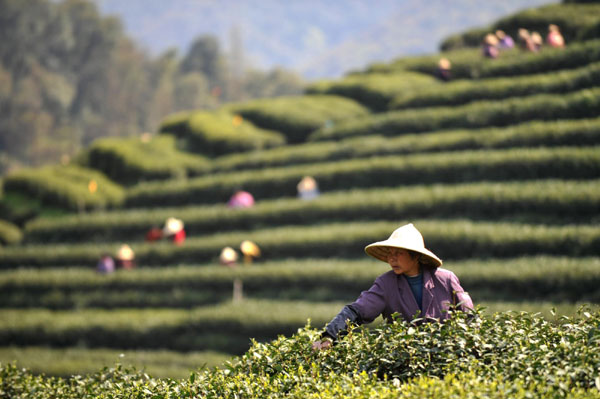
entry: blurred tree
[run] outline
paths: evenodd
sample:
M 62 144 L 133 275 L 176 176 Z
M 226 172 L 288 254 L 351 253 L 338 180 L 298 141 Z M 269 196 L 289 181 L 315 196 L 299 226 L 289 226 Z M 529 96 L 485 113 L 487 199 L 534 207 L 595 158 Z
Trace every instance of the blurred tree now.
M 68 158 L 97 138 L 107 136 L 127 136 L 155 130 L 166 115 L 178 110 L 217 107 L 226 101 L 265 96 L 299 93 L 302 83 L 297 76 L 283 70 L 276 70 L 266 73 L 258 71 L 243 72 L 241 40 L 237 33 L 237 48 L 229 62 L 221 51 L 218 40 L 212 36 L 199 36 L 181 60 L 173 49 L 152 60 L 125 35 L 118 18 L 101 16 L 95 4 L 87 0 L 0 0 L 0 129 L 0 172 L 5 173 L 11 166 L 22 165 L 35 166 Z M 230 64 L 234 64 L 233 73 L 228 72 Z
M 251 70 L 246 72 L 244 91 L 248 97 L 252 98 L 265 97 L 273 97 L 277 96 L 299 94 L 303 91 L 304 83 L 300 76 L 293 72 L 278 68 L 267 72 L 256 70 Z
M 203 35 L 194 40 L 189 51 L 181 62 L 180 70 L 182 74 L 193 72 L 200 72 L 205 76 L 211 89 L 217 86 L 222 86 L 225 80 L 226 72 L 226 66 L 225 61 L 220 51 L 219 44 L 217 38 L 211 35 Z

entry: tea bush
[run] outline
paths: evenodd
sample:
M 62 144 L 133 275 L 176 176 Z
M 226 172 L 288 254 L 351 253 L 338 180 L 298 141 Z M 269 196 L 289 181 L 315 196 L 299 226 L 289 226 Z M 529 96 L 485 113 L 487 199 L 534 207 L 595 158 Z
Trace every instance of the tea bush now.
M 461 80 L 445 83 L 443 88 L 438 85 L 432 85 L 428 87 L 422 87 L 417 91 L 404 91 L 395 96 L 389 107 L 395 109 L 449 105 L 458 105 L 480 100 L 493 100 L 544 93 L 552 93 L 561 94 L 596 86 L 600 81 L 600 63 L 596 62 L 580 68 L 569 70 L 517 77 L 485 79 L 474 81 Z
M 0 315 L 3 321 L 0 327 L 0 338 L 3 345 L 64 347 L 75 346 L 122 349 L 165 349 L 181 351 L 201 351 L 208 350 L 238 354 L 243 353 L 249 346 L 251 336 L 262 342 L 272 339 L 279 334 L 291 334 L 306 323 L 307 316 L 321 324 L 326 324 L 344 304 L 337 302 L 324 303 L 246 300 L 240 303 L 225 302 L 217 305 L 188 309 L 151 308 L 141 309 L 118 309 L 114 310 L 82 309 L 76 312 L 39 309 L 20 310 L 10 309 L 0 309 Z
M 382 111 L 388 109 L 388 103 L 397 95 L 406 91 L 413 92 L 411 91 L 420 90 L 424 87 L 432 86 L 437 87 L 436 80 L 431 76 L 419 73 L 409 72 L 397 72 L 399 73 L 380 74 L 376 73 L 372 74 L 362 74 L 358 73 L 349 75 L 340 80 L 332 81 L 323 81 L 312 84 L 305 90 L 309 94 L 330 94 L 343 96 L 353 99 L 375 111 Z
M 161 226 L 168 217 L 173 216 L 184 220 L 187 234 L 193 236 L 222 231 L 255 229 L 261 226 L 301 225 L 348 220 L 385 220 L 426 217 L 441 218 L 459 215 L 473 219 L 500 220 L 506 218 L 545 223 L 588 223 L 596 220 L 599 212 L 600 194 L 597 189 L 600 180 L 538 180 L 531 182 L 486 182 L 446 185 L 418 185 L 409 187 L 354 190 L 326 193 L 310 201 L 288 198 L 261 201 L 251 208 L 232 211 L 224 205 L 202 206 L 179 208 L 165 208 L 120 210 L 63 216 L 59 218 L 39 218 L 28 223 L 24 230 L 28 243 L 111 241 L 141 239 L 151 226 Z
M 278 132 L 259 128 L 240 117 L 223 111 L 215 112 L 199 111 L 193 113 L 190 117 L 187 124 L 188 130 L 184 136 L 188 141 L 190 150 L 213 157 L 233 152 L 239 152 L 269 148 L 285 144 L 285 138 Z
M 401 156 L 385 156 L 266 169 L 214 174 L 187 180 L 183 182 L 175 181 L 139 184 L 128 191 L 126 206 L 131 208 L 213 203 L 225 204 L 235 190 L 241 187 L 253 194 L 257 202 L 264 199 L 297 196 L 297 184 L 305 175 L 314 176 L 322 192 L 360 188 L 393 187 L 421 184 L 444 183 L 448 184 L 481 181 L 531 180 L 551 178 L 570 179 L 588 179 L 598 177 L 600 168 L 600 151 L 595 147 L 577 148 L 563 147 L 537 148 L 469 151 Z
M 54 397 L 59 391 L 62 397 L 79 397 L 120 396 L 148 398 L 187 397 L 228 397 L 251 398 L 258 397 L 315 398 L 348 397 L 352 398 L 473 397 L 511 398 L 548 397 L 599 398 L 598 365 L 600 361 L 600 312 L 589 313 L 582 309 L 580 316 L 575 318 L 561 317 L 552 322 L 533 314 L 506 312 L 483 318 L 478 310 L 471 316 L 457 312 L 445 323 L 411 323 L 397 321 L 371 329 L 354 330 L 330 350 L 315 352 L 310 347 L 319 332 L 309 326 L 288 338 L 282 336 L 269 343 L 254 343 L 246 353 L 223 367 L 207 371 L 192 372 L 186 380 L 154 379 L 145 374 L 117 367 L 100 371 L 93 375 L 66 379 L 37 377 L 10 364 L 0 367 L 0 388 L 4 397 Z
M 464 46 L 479 47 L 486 33 L 501 29 L 516 39 L 520 28 L 525 28 L 531 31 L 537 31 L 545 36 L 549 24 L 557 24 L 568 45 L 577 40 L 581 40 L 589 28 L 599 22 L 600 8 L 597 4 L 565 4 L 566 2 L 559 4 L 554 4 L 522 11 L 510 16 L 501 18 L 489 27 L 483 29 L 479 28 L 449 37 L 442 42 L 440 47 L 444 51 Z
M 181 111 L 169 115 L 163 119 L 158 129 L 159 133 L 168 133 L 180 137 L 186 134 L 188 130 L 188 121 L 194 111 Z
M 348 159 L 397 154 L 411 154 L 427 152 L 435 152 L 500 148 L 511 148 L 548 146 L 586 146 L 600 144 L 600 118 L 547 121 L 532 121 L 504 127 L 461 130 L 446 130 L 424 133 L 403 135 L 396 137 L 385 137 L 377 135 L 361 136 L 338 141 L 326 141 L 315 143 L 308 143 L 277 148 L 249 154 L 232 154 L 215 159 L 212 165 L 212 172 L 252 169 Z
M 212 264 L 144 269 L 118 271 L 111 275 L 99 275 L 91 268 L 18 269 L 0 273 L 0 307 L 9 308 L 81 309 L 88 308 L 188 308 L 227 301 L 231 298 L 233 281 L 237 278 L 243 281 L 244 297 L 253 299 L 321 301 L 354 301 L 361 291 L 369 287 L 377 276 L 389 270 L 386 264 L 365 259 L 357 260 L 352 259 L 336 260 L 316 259 L 257 262 L 251 267 L 226 268 Z M 503 301 L 522 302 L 515 307 L 522 308 L 527 301 L 549 301 L 566 303 L 585 302 L 600 303 L 600 294 L 597 289 L 600 279 L 600 258 L 586 257 L 560 257 L 535 256 L 503 259 L 477 259 L 445 262 L 444 267 L 453 271 L 460 277 L 461 283 L 477 304 L 483 301 Z
M 7 245 L 17 244 L 23 239 L 23 234 L 20 228 L 12 223 L 4 220 L 0 220 L 0 244 Z
M 209 351 L 180 353 L 175 351 L 157 350 L 127 350 L 75 348 L 12 347 L 0 347 L 0 359 L 9 359 L 16 362 L 20 367 L 25 367 L 33 373 L 69 378 L 73 375 L 92 373 L 96 372 L 105 366 L 114 366 L 117 361 L 124 367 L 134 367 L 159 378 L 187 378 L 191 370 L 198 370 L 204 366 L 210 368 L 223 365 L 225 361 L 230 360 L 232 355 Z
M 325 125 L 335 123 L 340 120 L 367 115 L 369 112 L 365 107 L 350 99 L 338 96 L 326 95 L 304 95 L 293 97 L 282 97 L 254 100 L 244 103 L 228 105 L 222 108 L 230 112 L 238 113 L 256 125 L 263 128 L 278 131 L 285 135 L 288 143 L 302 143 L 311 132 Z
M 376 237 L 385 238 L 403 222 L 399 220 L 393 222 L 383 221 L 335 223 L 304 226 L 267 227 L 250 231 L 226 232 L 188 238 L 183 246 L 174 246 L 171 242 L 155 243 L 130 242 L 139 265 L 143 267 L 185 263 L 192 264 L 217 261 L 221 249 L 227 246 L 237 247 L 244 240 L 251 240 L 259 245 L 264 259 L 270 260 L 290 258 L 339 257 L 345 259 L 362 256 L 364 246 Z M 463 259 L 473 257 L 510 257 L 542 254 L 572 256 L 600 256 L 600 228 L 594 224 L 568 225 L 558 226 L 512 222 L 477 222 L 458 219 L 428 220 L 412 220 L 427 239 L 428 246 L 447 259 Z M 31 245 L 7 247 L 0 251 L 0 269 L 29 266 L 42 267 L 95 265 L 102 252 L 114 253 L 118 248 L 119 242 L 108 243 Z
M 435 107 L 394 111 L 345 121 L 335 126 L 319 129 L 308 138 L 315 141 L 328 140 L 336 140 L 356 136 L 375 134 L 394 136 L 402 134 L 456 128 L 478 128 L 498 126 L 508 126 L 516 123 L 534 120 L 552 120 L 566 118 L 576 118 L 597 117 L 597 108 L 600 108 L 600 88 L 595 88 L 577 91 L 563 96 L 555 96 L 548 94 L 543 94 L 507 99 L 500 101 L 478 101 L 455 107 Z
M 200 174 L 209 169 L 209 161 L 200 156 L 180 151 L 176 148 L 175 137 L 170 135 L 161 135 L 143 142 L 140 138 L 104 138 L 95 141 L 88 150 L 88 167 L 99 170 L 114 181 L 124 184 L 132 184 L 146 180 L 169 179 L 185 178 L 188 174 Z
M 73 165 L 67 166 L 50 166 L 34 169 L 23 169 L 4 178 L 4 189 L 7 194 L 11 192 L 21 193 L 40 200 L 45 204 L 75 211 L 114 207 L 121 205 L 124 197 L 124 192 L 123 188 L 110 180 L 103 174 L 95 170 Z M 96 189 L 91 190 L 90 185 L 93 180 Z
M 482 57 L 480 49 L 464 49 L 423 56 L 401 58 L 394 63 L 373 65 L 365 73 L 383 73 L 395 71 L 412 71 L 435 75 L 438 61 L 442 56 L 448 58 L 452 64 L 452 79 L 476 79 L 494 77 L 527 75 L 580 67 L 587 64 L 600 61 L 600 39 L 595 39 L 579 43 L 573 43 L 562 49 L 556 49 L 546 48 L 538 53 L 524 52 L 515 49 L 501 53 L 501 57 L 494 59 Z

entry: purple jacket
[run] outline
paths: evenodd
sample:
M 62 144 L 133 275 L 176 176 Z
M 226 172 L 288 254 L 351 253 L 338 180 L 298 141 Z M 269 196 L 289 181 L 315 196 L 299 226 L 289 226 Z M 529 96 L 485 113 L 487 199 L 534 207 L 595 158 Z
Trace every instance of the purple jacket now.
M 370 323 L 380 315 L 391 322 L 391 314 L 398 313 L 407 321 L 411 321 L 418 311 L 419 307 L 407 281 L 402 275 L 396 275 L 392 270 L 379 276 L 368 291 L 363 291 L 359 297 L 351 306 L 359 312 L 363 322 Z M 423 296 L 422 300 L 423 310 L 419 317 L 433 318 L 441 320 L 449 318 L 447 311 L 449 304 L 459 304 L 461 310 L 473 309 L 473 303 L 468 293 L 463 290 L 457 277 L 453 272 L 440 268 L 433 270 L 423 269 Z

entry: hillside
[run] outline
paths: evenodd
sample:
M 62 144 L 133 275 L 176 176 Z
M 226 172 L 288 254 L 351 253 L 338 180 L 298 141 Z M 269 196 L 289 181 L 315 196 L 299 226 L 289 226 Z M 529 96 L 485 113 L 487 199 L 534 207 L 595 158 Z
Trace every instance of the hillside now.
M 14 174 L 3 181 L 3 203 L 13 211 L 15 223 L 0 223 L 0 355 L 2 387 L 27 396 L 59 389 L 74 397 L 106 394 L 223 397 L 396 397 L 400 386 L 406 397 L 438 396 L 543 397 L 598 397 L 600 273 L 600 80 L 600 38 L 580 37 L 557 49 L 546 46 L 534 53 L 515 48 L 501 52 L 497 59 L 484 58 L 479 48 L 464 47 L 431 56 L 406 57 L 374 65 L 344 78 L 314 83 L 303 95 L 229 103 L 218 109 L 181 111 L 164 119 L 158 132 L 135 139 L 97 140 L 73 162 Z M 389 267 L 364 255 L 366 244 L 387 238 L 395 228 L 410 221 L 423 233 L 426 246 L 443 259 L 444 267 L 454 272 L 480 309 L 470 318 L 463 314 L 444 324 L 377 323 L 353 332 L 331 351 L 314 353 L 309 344 L 343 305 L 352 301 Z M 113 254 L 125 242 L 134 250 L 137 267 L 104 275 L 94 270 L 102 253 Z M 166 240 L 147 242 L 146 233 L 172 216 L 184 220 L 187 238 L 180 246 Z M 240 259 L 234 268 L 219 265 L 219 253 L 228 246 L 238 251 L 244 239 L 258 244 L 261 254 L 250 264 Z M 98 372 L 89 376 L 66 380 L 44 380 L 5 364 L 13 360 L 42 373 L 65 376 L 73 373 Z M 298 197 L 297 185 L 307 174 L 315 178 L 321 195 L 308 201 Z M 253 207 L 232 210 L 226 202 L 240 188 L 254 194 Z M 452 80 L 437 80 L 434 69 L 441 55 L 452 61 Z M 590 14 L 599 4 L 565 4 L 570 13 Z M 558 11 L 541 8 L 535 26 L 545 23 Z M 192 368 L 226 364 L 217 370 L 189 374 Z M 147 368 L 156 379 L 129 369 L 130 365 Z M 119 361 L 126 367 L 96 372 Z

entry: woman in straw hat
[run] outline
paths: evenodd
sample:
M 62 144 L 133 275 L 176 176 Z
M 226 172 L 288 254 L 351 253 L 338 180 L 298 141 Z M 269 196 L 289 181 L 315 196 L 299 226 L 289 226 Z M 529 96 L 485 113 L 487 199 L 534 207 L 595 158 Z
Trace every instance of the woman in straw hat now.
M 459 310 L 467 310 L 473 308 L 472 300 L 461 286 L 458 278 L 453 272 L 440 268 L 442 261 L 433 253 L 425 248 L 423 237 L 413 224 L 407 224 L 395 230 L 387 240 L 373 243 L 364 248 L 367 254 L 390 265 L 392 270 L 380 275 L 369 290 L 363 291 L 355 302 L 344 307 L 341 311 L 327 326 L 320 340 L 312 344 L 315 349 L 327 348 L 337 339 L 340 332 L 346 329 L 348 320 L 356 324 L 370 323 L 380 315 L 389 321 L 393 320 L 392 315 L 398 313 L 405 321 L 411 321 L 417 315 L 425 319 L 443 320 L 450 317 L 449 309 L 451 305 L 456 305 Z

